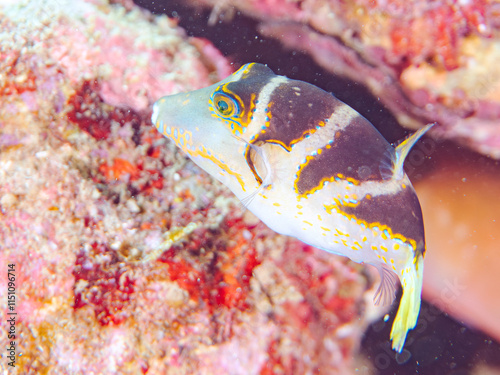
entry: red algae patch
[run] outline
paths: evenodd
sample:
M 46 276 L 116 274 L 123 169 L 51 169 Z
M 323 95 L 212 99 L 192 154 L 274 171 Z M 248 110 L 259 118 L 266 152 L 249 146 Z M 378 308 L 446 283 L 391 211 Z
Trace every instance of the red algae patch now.
M 117 123 L 121 126 L 130 123 L 133 130 L 137 131 L 142 119 L 140 115 L 133 110 L 116 107 L 105 103 L 98 94 L 99 90 L 99 85 L 96 81 L 92 82 L 85 81 L 77 91 L 69 98 L 67 103 L 70 110 L 66 115 L 69 121 L 77 125 L 82 129 L 98 140 L 107 138 L 111 131 L 111 126 L 113 122 Z
M 113 251 L 101 244 L 93 243 L 87 248 L 83 249 L 78 253 L 73 271 L 73 275 L 75 279 L 74 290 L 74 308 L 78 309 L 89 305 L 93 307 L 97 321 L 102 325 L 106 325 L 110 324 L 117 325 L 126 320 L 126 317 L 121 314 L 125 304 L 130 304 L 130 299 L 134 289 L 134 283 L 127 274 L 129 266 L 119 260 L 117 253 Z

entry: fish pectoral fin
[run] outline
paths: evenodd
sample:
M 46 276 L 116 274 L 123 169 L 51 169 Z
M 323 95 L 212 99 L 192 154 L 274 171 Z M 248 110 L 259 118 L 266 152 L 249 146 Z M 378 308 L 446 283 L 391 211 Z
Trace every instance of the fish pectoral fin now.
M 241 142 L 245 144 L 247 148 L 247 162 L 248 166 L 260 184 L 265 188 L 271 185 L 273 178 L 271 163 L 269 159 L 269 156 L 265 153 L 264 148 L 265 142 L 261 145 L 254 144 L 247 141 L 242 138 L 235 135 L 231 135 L 236 139 Z
M 271 164 L 268 156 L 265 152 L 263 147 L 258 145 L 253 144 L 249 144 L 253 153 L 251 156 L 252 161 L 257 172 L 261 178 L 262 182 L 259 188 L 267 188 L 272 185 L 273 181 L 273 172 Z
M 233 137 L 246 144 L 250 151 L 250 159 L 252 166 L 248 165 L 253 172 L 258 174 L 258 181 L 260 184 L 258 188 L 252 193 L 240 200 L 244 208 L 248 208 L 248 207 L 254 198 L 265 189 L 271 188 L 273 181 L 273 176 L 271 164 L 267 155 L 264 151 L 262 146 L 250 143 L 240 137 L 233 135 Z
M 404 170 L 403 168 L 404 162 L 409 152 L 416 142 L 432 127 L 437 123 L 433 123 L 425 126 L 409 136 L 402 141 L 396 146 L 395 151 L 393 163 L 393 175 L 396 180 L 401 180 L 404 176 Z
M 417 321 L 420 309 L 423 272 L 423 255 L 417 254 L 415 260 L 411 259 L 408 263 L 405 269 L 402 280 L 403 293 L 401 299 L 399 308 L 393 323 L 390 335 L 392 342 L 392 348 L 398 352 L 402 351 L 408 331 L 416 326 Z
M 381 281 L 379 286 L 376 292 L 374 297 L 374 301 L 375 305 L 389 305 L 393 302 L 398 287 L 400 283 L 398 276 L 384 264 L 380 264 L 382 265 L 377 266 L 381 277 Z
M 266 185 L 263 182 L 256 190 L 247 196 L 241 199 L 240 202 L 243 207 L 243 208 L 247 209 L 255 197 L 257 195 L 263 191 L 263 190 L 268 188 L 271 186 L 270 184 Z

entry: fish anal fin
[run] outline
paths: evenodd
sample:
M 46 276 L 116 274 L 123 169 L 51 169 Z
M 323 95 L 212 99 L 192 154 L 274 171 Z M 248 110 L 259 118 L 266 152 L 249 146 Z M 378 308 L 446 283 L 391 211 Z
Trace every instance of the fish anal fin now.
M 379 286 L 376 292 L 374 297 L 374 301 L 375 305 L 391 305 L 395 297 L 396 292 L 400 284 L 398 276 L 384 264 L 382 264 L 377 267 L 379 271 L 381 277 L 381 281 Z

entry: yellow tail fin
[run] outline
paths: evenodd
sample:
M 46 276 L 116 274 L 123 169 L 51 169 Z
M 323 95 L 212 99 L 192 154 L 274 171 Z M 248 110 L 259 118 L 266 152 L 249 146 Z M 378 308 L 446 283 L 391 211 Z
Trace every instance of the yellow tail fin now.
M 399 308 L 392 326 L 390 337 L 392 341 L 392 348 L 398 352 L 402 351 L 408 331 L 416 326 L 417 321 L 420 309 L 422 284 L 423 278 L 423 255 L 418 252 L 416 256 L 412 261 L 408 262 L 401 281 L 403 290 Z

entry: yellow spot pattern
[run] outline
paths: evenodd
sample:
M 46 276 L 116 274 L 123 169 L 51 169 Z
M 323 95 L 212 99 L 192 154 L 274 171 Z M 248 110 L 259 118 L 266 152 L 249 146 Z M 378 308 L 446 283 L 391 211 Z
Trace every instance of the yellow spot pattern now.
M 294 188 L 297 195 L 299 199 L 305 198 L 309 195 L 314 193 L 322 189 L 325 185 L 327 183 L 335 182 L 337 178 L 341 180 L 349 182 L 355 185 L 359 185 L 360 183 L 359 181 L 350 177 L 346 177 L 344 174 L 339 173 L 334 176 L 326 177 L 322 179 L 316 186 L 300 195 L 299 190 L 297 185 L 299 181 L 301 173 L 305 167 L 309 164 L 310 161 L 315 159 L 315 156 L 308 155 L 305 162 L 300 165 L 300 168 L 296 175 L 296 178 L 294 182 Z
M 281 146 L 289 152 L 293 151 L 292 150 L 292 146 L 297 143 L 301 141 L 307 136 L 314 134 L 317 130 L 316 128 L 311 128 L 313 129 L 308 129 L 303 132 L 300 136 L 292 140 L 289 145 L 277 139 L 269 139 L 265 142 L 277 144 Z M 267 116 L 272 119 L 271 108 L 274 103 L 270 102 L 268 107 L 269 109 Z M 319 121 L 317 126 L 322 127 L 326 125 L 323 121 Z M 254 143 L 258 141 L 258 137 L 251 142 Z M 267 123 L 266 121 L 266 126 L 268 126 Z
M 208 153 L 208 152 L 204 146 L 202 146 L 201 149 L 193 150 L 188 149 L 186 152 L 192 157 L 195 158 L 199 156 L 209 160 L 219 167 L 221 169 L 225 171 L 229 174 L 235 177 L 240 184 L 243 191 L 246 191 L 244 182 L 240 174 L 233 172 L 228 166 L 213 155 Z
M 397 239 L 403 242 L 411 245 L 413 251 L 416 251 L 417 247 L 416 241 L 410 238 L 406 238 L 406 237 L 398 233 L 393 233 L 391 228 L 389 226 L 379 223 L 380 222 L 369 223 L 363 220 L 359 219 L 354 215 L 348 214 L 344 212 L 340 209 L 338 205 L 334 204 L 330 205 L 323 205 L 329 215 L 334 211 L 343 216 L 348 220 L 355 220 L 357 224 L 368 229 L 372 229 L 372 232 L 375 236 L 380 231 L 384 232 L 386 230 L 389 235 L 389 239 Z
M 181 149 L 187 153 L 190 147 L 192 147 L 192 132 L 190 131 L 175 127 L 170 127 L 164 126 L 162 134 L 166 137 L 174 141 L 177 147 Z M 159 120 L 155 124 L 158 130 L 161 125 Z M 168 127 L 170 129 L 170 133 L 166 132 Z

